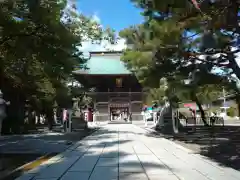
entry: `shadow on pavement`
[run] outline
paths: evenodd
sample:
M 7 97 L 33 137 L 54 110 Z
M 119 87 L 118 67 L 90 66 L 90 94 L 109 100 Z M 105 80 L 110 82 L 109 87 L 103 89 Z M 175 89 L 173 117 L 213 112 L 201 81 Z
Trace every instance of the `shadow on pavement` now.
M 68 147 L 74 142 L 76 142 L 89 135 L 96 130 L 94 129 L 86 129 L 88 130 L 83 130 L 78 132 L 68 133 L 52 133 L 36 134 L 22 135 L 12 136 L 5 138 L 4 137 L 0 139 L 0 153 L 11 153 L 11 152 L 15 153 L 34 152 L 42 153 L 51 152 L 60 152 L 67 148 Z
M 183 132 L 178 133 L 180 134 L 171 135 L 167 134 L 162 134 L 159 130 L 159 133 L 149 133 L 149 136 L 159 137 L 163 137 L 168 139 L 174 141 L 179 144 L 193 150 L 195 152 L 208 157 L 217 162 L 221 165 L 231 167 L 237 170 L 240 170 L 240 126 L 217 126 L 211 127 L 197 126 L 195 131 L 192 130 L 193 127 L 186 127 Z
M 71 148 L 63 153 L 63 157 L 47 166 L 42 165 L 38 167 L 39 171 L 37 169 L 35 172 L 34 177 L 40 178 L 44 178 L 44 174 L 49 179 L 52 174 L 52 178 L 57 178 L 63 180 L 68 180 L 70 179 L 75 180 L 73 176 L 83 180 L 91 178 L 96 179 L 102 179 L 106 180 L 115 179 L 119 179 L 118 173 L 119 173 L 118 167 L 124 167 L 123 173 L 124 177 L 120 178 L 121 179 L 133 179 L 139 177 L 138 179 L 141 179 L 139 175 L 146 176 L 143 169 L 143 165 L 145 170 L 153 168 L 162 169 L 169 169 L 164 164 L 151 162 L 142 162 L 126 158 L 131 155 L 133 155 L 129 152 L 119 150 L 115 150 L 114 151 L 114 147 L 118 147 L 118 144 L 123 145 L 132 141 L 133 140 L 111 140 L 116 133 L 116 131 L 104 131 L 104 135 L 102 130 L 97 131 L 93 137 L 87 137 L 87 139 L 83 139 L 80 143 L 78 147 Z M 121 158 L 118 162 L 111 161 L 115 158 Z M 105 151 L 104 152 L 105 148 L 113 148 L 112 150 Z M 87 168 L 91 166 L 87 163 L 92 163 L 93 169 Z M 20 175 L 18 172 L 14 178 Z M 54 176 L 54 172 L 58 174 Z M 87 147 L 85 143 L 89 144 Z M 23 174 L 24 170 L 20 172 Z M 99 155 L 99 149 L 101 153 Z M 109 161 L 107 159 L 113 159 Z M 105 161 L 101 161 L 104 159 Z
M 6 176 L 11 172 L 16 170 L 16 168 L 45 155 L 51 154 L 51 156 L 60 153 L 64 151 L 68 148 L 74 143 L 89 135 L 95 131 L 95 129 L 90 129 L 88 130 L 84 130 L 80 132 L 69 133 L 65 134 L 61 133 L 33 134 L 26 135 L 10 136 L 10 138 L 4 138 L 0 140 L 0 175 L 1 173 L 0 180 L 3 176 L 3 172 Z M 19 173 L 20 169 L 13 173 Z

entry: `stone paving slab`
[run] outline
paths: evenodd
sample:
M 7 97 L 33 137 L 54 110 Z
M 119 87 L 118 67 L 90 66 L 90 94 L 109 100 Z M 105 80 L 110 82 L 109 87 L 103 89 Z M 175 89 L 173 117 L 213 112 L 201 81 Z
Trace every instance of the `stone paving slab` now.
M 91 172 L 80 172 L 82 171 L 70 172 L 68 171 L 66 174 L 65 173 L 61 179 L 62 180 L 80 180 L 78 179 L 84 180 L 88 180 L 90 176 Z
M 98 131 L 78 142 L 66 151 L 44 163 L 38 167 L 26 173 L 17 179 L 18 180 L 98 180 L 193 180 L 240 180 L 240 172 L 230 168 L 223 167 L 212 161 L 197 154 L 192 153 L 192 151 L 163 138 L 150 137 L 146 135 L 146 131 L 132 124 L 111 124 L 104 126 Z

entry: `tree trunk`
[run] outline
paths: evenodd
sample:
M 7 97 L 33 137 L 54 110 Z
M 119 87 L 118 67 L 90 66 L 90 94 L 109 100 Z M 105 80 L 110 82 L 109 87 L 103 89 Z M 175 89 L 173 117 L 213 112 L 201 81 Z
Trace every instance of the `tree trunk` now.
M 3 121 L 4 120 L 0 119 L 0 137 L 2 134 L 2 127 Z
M 240 117 L 240 101 L 237 102 L 238 106 L 238 117 Z
M 41 124 L 40 117 L 40 112 L 38 111 L 36 112 L 37 120 L 36 124 L 39 125 Z
M 240 117 L 240 96 L 237 96 L 236 101 L 238 109 L 238 117 Z
M 10 105 L 7 108 L 7 116 L 4 120 L 2 129 L 3 133 L 7 133 L 5 134 L 12 133 L 22 133 L 24 122 L 25 113 L 24 108 L 24 98 L 19 94 L 14 91 L 15 92 L 11 92 L 9 91 L 4 94 L 8 97 L 6 99 L 10 101 Z
M 204 124 L 204 126 L 209 126 L 208 122 L 207 124 L 205 113 L 202 107 L 202 105 L 200 101 L 197 97 L 195 93 L 193 91 L 191 94 L 193 102 L 194 101 L 195 101 L 197 106 L 198 106 L 201 116 L 201 118 Z
M 233 53 L 229 53 L 228 56 L 229 64 L 231 68 L 232 69 L 234 74 L 236 75 L 239 80 L 240 78 L 240 68 L 236 60 L 236 58 L 234 54 Z
M 49 130 L 52 130 L 53 129 L 54 119 L 53 114 L 53 110 L 48 109 L 46 112 L 46 117 L 48 124 Z

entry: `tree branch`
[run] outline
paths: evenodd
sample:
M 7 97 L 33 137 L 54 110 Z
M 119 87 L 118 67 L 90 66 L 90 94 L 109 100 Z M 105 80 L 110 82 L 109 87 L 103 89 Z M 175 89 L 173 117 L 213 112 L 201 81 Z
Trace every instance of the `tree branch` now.
M 195 57 L 194 58 L 198 60 L 196 61 L 201 61 L 201 62 L 210 64 L 220 67 L 227 67 L 225 68 L 229 67 L 229 64 L 223 64 L 215 62 L 210 61 L 203 59 L 197 58 L 199 57 Z
M 192 58 L 192 61 L 196 61 L 195 60 L 205 63 L 211 64 L 215 66 L 221 67 L 225 67 L 228 68 L 229 66 L 229 64 L 223 64 L 216 62 L 208 61 L 210 60 L 201 59 L 198 57 L 197 56 L 203 55 L 203 54 L 191 52 L 186 52 L 184 56 L 185 58 L 190 59 Z
M 13 34 L 9 36 L 4 38 L 0 41 L 0 45 L 2 45 L 6 43 L 8 41 L 14 38 L 15 37 L 23 37 L 30 36 L 36 34 L 37 34 L 38 30 L 39 30 L 44 26 L 38 26 L 38 27 L 34 29 L 35 30 L 29 33 L 25 33 Z

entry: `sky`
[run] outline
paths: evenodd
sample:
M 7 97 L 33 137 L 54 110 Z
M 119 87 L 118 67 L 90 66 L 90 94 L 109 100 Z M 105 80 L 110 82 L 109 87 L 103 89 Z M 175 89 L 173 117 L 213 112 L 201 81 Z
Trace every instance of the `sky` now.
M 139 23 L 143 22 L 143 18 L 140 13 L 141 13 L 140 9 L 136 8 L 133 3 L 130 2 L 130 0 L 76 0 L 76 3 L 78 11 L 84 14 L 84 15 L 91 16 L 105 28 L 109 27 L 115 30 L 116 32 L 117 33 L 125 28 L 127 28 L 132 25 L 141 24 Z M 103 42 L 99 45 L 93 44 L 90 42 L 84 42 L 83 45 L 80 49 L 85 52 L 90 51 L 102 51 L 106 49 L 119 50 L 123 50 L 126 46 L 125 41 L 124 39 L 120 39 L 118 43 L 116 45 L 112 45 L 107 42 Z
M 92 16 L 94 20 L 95 20 L 105 28 L 109 27 L 115 30 L 117 33 L 125 28 L 128 28 L 129 26 L 139 24 L 143 22 L 143 16 L 141 16 L 141 10 L 135 7 L 133 3 L 130 2 L 130 0 L 72 0 L 76 2 L 77 10 L 87 16 Z M 120 51 L 127 47 L 124 39 L 120 39 L 116 45 L 113 45 L 105 41 L 100 44 L 93 44 L 90 42 L 83 42 L 80 49 L 84 52 L 97 51 L 103 51 L 109 49 L 117 51 Z M 239 57 L 237 61 L 240 66 L 240 53 L 236 56 Z M 221 72 L 221 69 L 216 69 L 215 72 Z
M 77 0 L 77 9 L 86 15 L 94 15 L 98 17 L 101 21 L 101 24 L 105 27 L 109 26 L 117 31 L 119 31 L 132 25 L 141 23 L 143 19 L 138 8 L 134 7 L 134 4 L 129 1 L 131 0 Z

